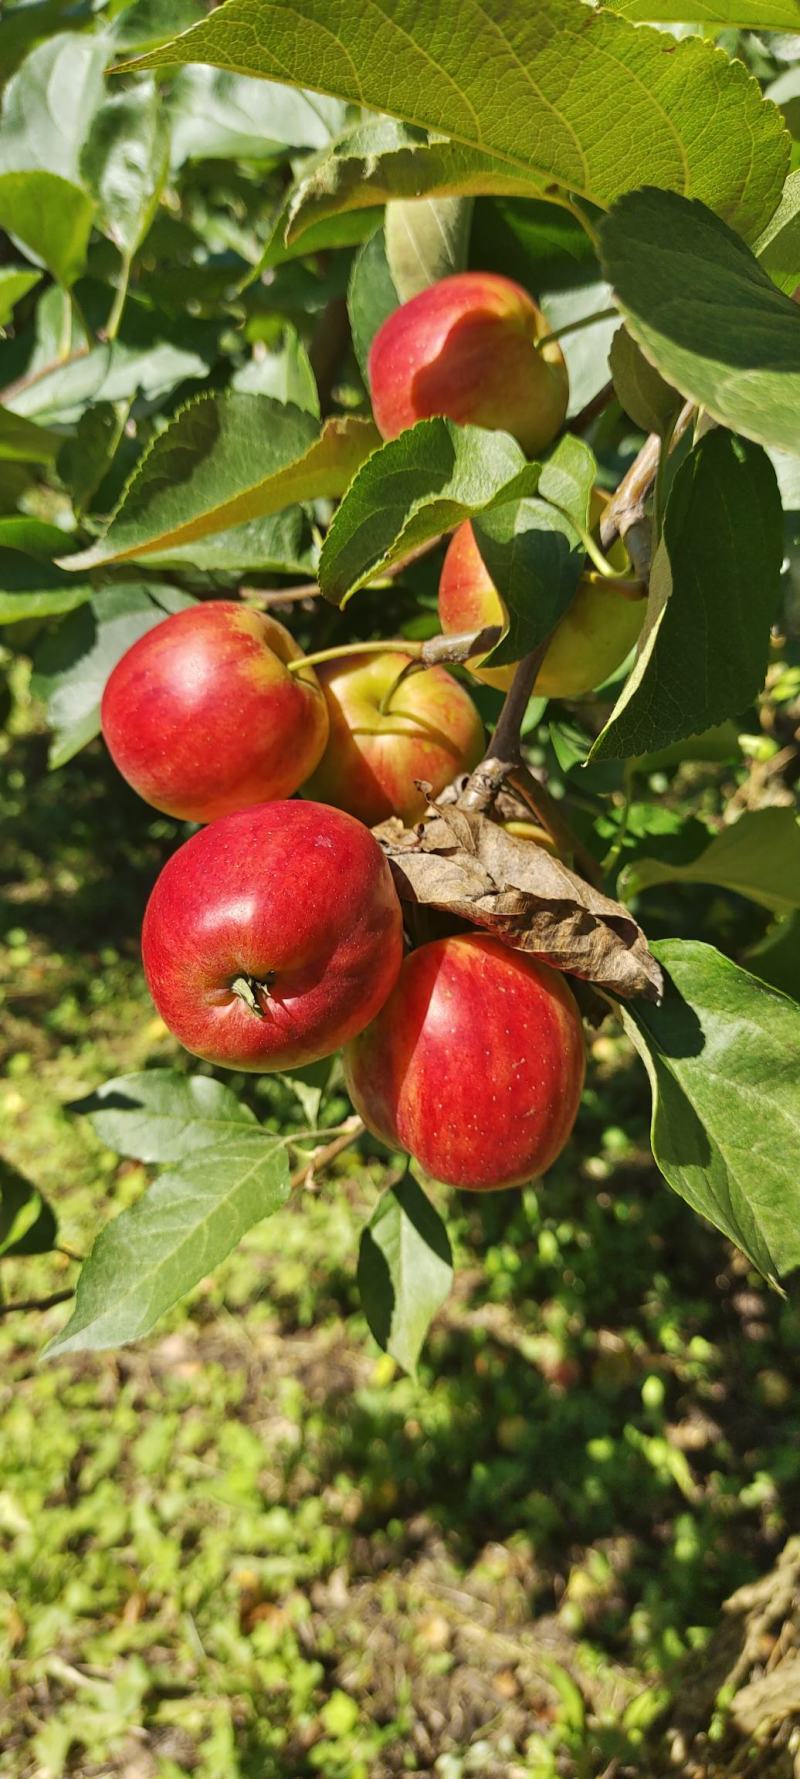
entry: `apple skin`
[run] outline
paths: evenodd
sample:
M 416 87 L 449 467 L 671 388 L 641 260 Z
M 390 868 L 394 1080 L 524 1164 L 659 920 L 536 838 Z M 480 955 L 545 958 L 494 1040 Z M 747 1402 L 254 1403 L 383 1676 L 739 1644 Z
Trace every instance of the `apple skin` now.
M 438 665 L 410 675 L 395 692 L 385 713 L 378 708 L 412 657 L 399 652 L 379 651 L 370 655 L 345 657 L 320 665 L 317 670 L 328 707 L 330 729 L 328 747 L 305 789 L 309 796 L 344 809 L 370 827 L 395 814 L 410 826 L 425 813 L 426 803 L 414 780 L 429 781 L 436 796 L 456 775 L 475 766 L 483 753 L 484 732 L 479 713 L 464 687 Z
M 609 579 L 594 571 L 582 574 L 571 604 L 555 629 L 534 686 L 535 695 L 568 699 L 580 697 L 605 680 L 624 659 L 637 640 L 644 619 L 646 599 L 622 594 Z M 472 631 L 504 622 L 503 604 L 481 556 L 471 524 L 466 521 L 455 531 L 447 550 L 440 579 L 438 600 L 441 629 L 447 634 Z M 476 658 L 467 664 L 478 679 L 507 691 L 514 676 L 515 665 L 484 669 Z
M 401 909 L 385 856 L 369 831 L 344 812 L 298 800 L 280 800 L 232 813 L 195 834 L 171 856 L 156 882 L 145 913 L 142 937 L 143 964 L 150 993 L 165 1024 L 189 1051 L 223 1067 L 264 1072 L 302 1066 L 334 1052 L 375 1017 L 397 978 L 403 953 Z M 231 987 L 238 978 L 248 981 L 253 1004 L 249 1006 Z
M 118 770 L 146 802 L 174 817 L 204 823 L 256 803 L 291 795 L 314 768 L 324 749 L 328 732 L 327 708 L 312 668 L 290 675 L 284 663 L 303 654 L 286 629 L 272 618 L 232 601 L 215 601 L 175 612 L 138 640 L 115 666 L 104 691 L 101 713 L 103 735 Z
M 369 351 L 368 370 L 375 421 L 384 439 L 391 439 L 423 418 L 436 416 L 511 433 L 530 457 L 550 444 L 565 420 L 569 394 L 567 367 L 557 342 L 547 343 L 549 327 L 540 309 L 521 286 L 499 274 L 468 272 L 447 277 L 417 294 L 391 314 L 377 332 Z
M 376 1019 L 345 1051 L 345 1075 L 352 1102 L 368 1128 L 389 1146 L 404 1148 L 435 1179 L 460 1188 L 484 1191 L 519 1185 L 547 1170 L 569 1138 L 577 1112 L 584 1077 L 584 1047 L 578 1006 L 563 976 L 543 963 L 510 948 L 489 935 L 470 933 L 425 944 L 406 957 L 396 986 Z

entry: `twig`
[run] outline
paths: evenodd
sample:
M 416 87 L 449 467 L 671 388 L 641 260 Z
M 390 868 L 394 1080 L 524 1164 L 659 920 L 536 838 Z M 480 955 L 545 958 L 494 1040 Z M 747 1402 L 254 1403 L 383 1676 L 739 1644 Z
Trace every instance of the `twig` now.
M 656 478 L 661 450 L 661 438 L 654 432 L 647 439 L 617 488 L 603 515 L 600 525 L 600 537 L 603 548 L 607 550 L 619 535 L 626 542 L 638 573 L 639 565 L 632 553 L 629 538 L 632 528 L 646 521 L 645 503 Z M 691 424 L 696 411 L 693 403 L 686 402 L 680 412 L 674 426 L 669 446 L 671 451 Z
M 357 1118 L 331 1142 L 294 1170 L 290 1178 L 290 1187 L 294 1189 L 301 1186 L 313 1176 L 325 1168 L 351 1145 L 356 1142 L 366 1130 L 361 1118 Z
M 614 396 L 615 392 L 613 382 L 609 381 L 569 422 L 569 431 L 575 433 L 582 433 L 586 431 L 591 423 L 604 411 Z
M 572 829 L 557 802 L 542 783 L 534 777 L 523 762 L 508 775 L 507 782 L 533 813 L 542 827 L 547 831 L 561 856 L 572 860 L 585 878 L 598 888 L 602 882 L 602 873 L 596 860 Z
M 298 657 L 287 663 L 287 672 L 298 675 L 305 668 L 318 665 L 328 661 L 383 652 L 404 654 L 423 667 L 430 667 L 444 662 L 463 663 L 476 654 L 480 656 L 488 652 L 500 639 L 502 632 L 501 626 L 489 626 L 480 631 L 438 635 L 421 642 L 410 639 L 394 638 L 342 643 Z
M 318 583 L 314 581 L 292 586 L 264 589 L 242 585 L 238 592 L 250 603 L 266 609 L 284 602 L 297 601 L 322 597 Z M 442 541 L 441 534 L 427 540 L 396 562 L 383 569 L 375 584 L 380 584 L 400 577 L 405 570 L 435 550 Z
M 486 754 L 469 778 L 459 799 L 462 808 L 480 812 L 491 806 L 514 769 L 522 764 L 520 733 L 523 720 L 549 641 L 549 636 L 519 662 Z
M 21 1311 L 44 1311 L 72 1298 L 75 1294 L 74 1289 L 68 1288 L 52 1294 L 46 1298 L 13 1301 L 0 1304 L 0 1317 L 4 1317 L 11 1313 Z

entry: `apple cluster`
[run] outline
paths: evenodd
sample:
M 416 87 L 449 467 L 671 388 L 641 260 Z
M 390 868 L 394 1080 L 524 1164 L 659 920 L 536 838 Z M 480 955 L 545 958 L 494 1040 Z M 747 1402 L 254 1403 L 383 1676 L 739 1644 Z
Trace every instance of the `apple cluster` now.
M 370 829 L 392 815 L 411 825 L 426 814 L 421 781 L 437 793 L 480 760 L 485 742 L 479 713 L 464 686 L 440 665 L 423 668 L 396 645 L 347 651 L 313 665 L 275 618 L 235 600 L 196 604 L 167 618 L 130 647 L 109 677 L 102 704 L 102 732 L 122 776 L 155 808 L 200 826 L 164 866 L 147 905 L 142 942 L 147 983 L 164 1022 L 186 1048 L 218 1066 L 257 1071 L 297 1069 L 344 1047 L 346 1079 L 353 1102 L 369 1129 L 391 1146 L 405 1148 L 435 1179 L 477 1191 L 519 1184 L 547 1169 L 569 1138 L 582 1089 L 584 1052 L 578 1007 L 562 974 L 484 933 L 465 931 L 406 950 L 401 908 L 387 858 Z M 565 420 L 569 391 L 565 362 L 540 310 L 523 289 L 502 276 L 472 273 L 444 279 L 391 313 L 372 342 L 369 373 L 376 422 L 385 439 L 434 414 L 511 432 L 529 456 L 546 448 Z M 551 696 L 576 697 L 602 682 L 633 646 L 642 609 L 597 574 L 586 573 L 543 658 L 536 689 Z M 443 632 L 472 632 L 503 621 L 503 607 L 467 523 L 451 539 L 441 574 L 439 608 Z M 494 669 L 477 659 L 467 664 L 475 677 L 507 688 L 515 669 Z

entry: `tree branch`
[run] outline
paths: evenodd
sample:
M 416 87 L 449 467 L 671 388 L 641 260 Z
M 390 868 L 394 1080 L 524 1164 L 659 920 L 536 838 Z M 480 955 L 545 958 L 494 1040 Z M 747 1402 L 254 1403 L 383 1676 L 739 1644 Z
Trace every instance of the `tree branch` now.
M 603 548 L 607 550 L 618 536 L 626 542 L 636 569 L 640 572 L 637 554 L 641 557 L 641 549 L 636 550 L 641 536 L 632 529 L 647 526 L 649 542 L 649 525 L 646 517 L 645 504 L 656 478 L 661 450 L 661 440 L 658 434 L 652 432 L 647 439 L 617 488 L 602 517 L 600 525 L 600 537 Z M 687 401 L 678 415 L 669 445 L 671 451 L 691 424 L 696 412 L 695 405 Z
M 361 1119 L 356 1117 L 345 1130 L 341 1131 L 332 1142 L 318 1151 L 296 1169 L 290 1177 L 290 1188 L 295 1189 L 305 1184 L 310 1184 L 311 1179 L 333 1162 L 337 1157 L 358 1140 L 366 1129 Z
M 72 1298 L 75 1294 L 74 1289 L 67 1288 L 40 1299 L 22 1300 L 0 1303 L 0 1319 L 13 1312 L 28 1311 L 44 1311 Z
M 520 734 L 522 721 L 550 640 L 549 636 L 520 661 L 503 705 L 495 730 L 484 758 L 470 776 L 459 799 L 460 807 L 480 812 L 491 806 L 514 768 L 522 764 Z

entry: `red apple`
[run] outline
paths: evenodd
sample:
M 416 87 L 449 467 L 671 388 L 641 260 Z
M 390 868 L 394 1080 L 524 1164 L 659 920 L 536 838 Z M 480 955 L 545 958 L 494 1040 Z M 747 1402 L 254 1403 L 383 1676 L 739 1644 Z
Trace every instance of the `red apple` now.
M 318 804 L 286 800 L 258 805 L 227 816 L 192 836 L 168 861 L 152 890 L 143 925 L 142 952 L 148 986 L 161 1017 L 185 1048 L 213 1063 L 238 1070 L 267 1071 L 302 1066 L 329 1054 L 358 1032 L 377 1014 L 397 978 L 403 951 L 401 910 L 386 858 L 369 831 L 347 814 Z
M 537 695 L 570 699 L 583 695 L 606 679 L 621 664 L 637 640 L 643 622 L 646 599 L 621 591 L 614 581 L 594 571 L 583 573 L 572 601 L 553 634 L 534 687 Z M 503 604 L 480 554 L 470 522 L 465 522 L 455 531 L 445 557 L 439 585 L 439 618 L 445 634 L 473 631 L 504 622 Z M 484 667 L 477 658 L 469 662 L 470 670 L 481 680 L 507 691 L 514 674 L 514 666 Z
M 290 675 L 285 663 L 302 655 L 287 629 L 270 617 L 232 601 L 215 601 L 176 612 L 139 639 L 124 655 L 108 679 L 102 703 L 102 729 L 116 767 L 144 800 L 172 816 L 203 823 L 256 803 L 292 794 L 314 768 L 326 744 L 328 729 L 327 708 L 312 668 Z
M 405 959 L 397 984 L 375 1021 L 347 1048 L 344 1067 L 353 1103 L 369 1129 L 389 1145 L 406 1149 L 433 1178 L 455 1186 L 480 1191 L 521 1184 L 548 1169 L 571 1134 L 582 1090 L 584 1057 L 581 1021 L 575 1000 L 562 974 L 484 934 L 470 933 L 425 944 Z
M 330 728 L 328 746 L 305 789 L 309 795 L 348 811 L 370 826 L 396 814 L 409 826 L 425 813 L 425 799 L 414 781 L 429 781 L 436 796 L 459 772 L 471 770 L 482 755 L 484 735 L 479 713 L 465 689 L 442 667 L 431 667 L 412 674 L 392 691 L 403 668 L 411 663 L 411 657 L 399 652 L 379 651 L 371 655 L 342 657 L 317 668 L 328 708 Z
M 549 327 L 541 311 L 522 287 L 501 275 L 482 272 L 468 272 L 448 277 L 420 292 L 388 316 L 371 343 L 368 366 L 374 416 L 382 436 L 389 440 L 425 417 L 438 416 L 512 433 L 528 456 L 534 456 L 551 442 L 565 421 L 569 390 L 565 361 L 557 343 L 548 340 Z

